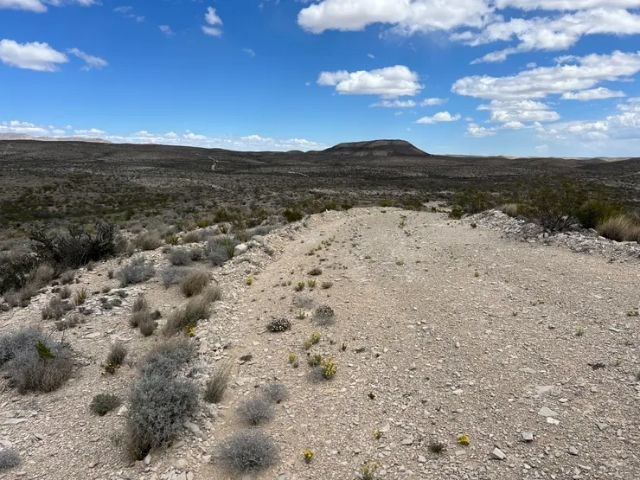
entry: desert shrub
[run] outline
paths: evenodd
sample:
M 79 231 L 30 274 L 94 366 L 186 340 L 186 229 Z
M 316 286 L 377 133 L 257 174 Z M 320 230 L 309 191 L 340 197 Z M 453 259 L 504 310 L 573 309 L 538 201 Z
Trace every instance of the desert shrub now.
M 16 467 L 21 464 L 21 459 L 18 453 L 14 450 L 9 448 L 4 449 L 0 450 L 0 472 L 8 470 Z
M 288 319 L 284 318 L 277 318 L 270 321 L 267 325 L 267 330 L 274 333 L 288 331 L 291 327 L 291 323 Z
M 278 460 L 278 449 L 271 439 L 258 431 L 247 431 L 238 433 L 229 439 L 220 446 L 215 453 L 215 458 L 228 469 L 237 474 L 244 474 L 252 472 L 257 472 L 268 468 L 276 464 Z
M 161 277 L 163 284 L 165 288 L 169 288 L 171 286 L 180 284 L 187 275 L 191 270 L 189 268 L 181 267 L 177 267 L 173 266 L 166 269 L 161 272 Z
M 19 290 L 25 286 L 31 278 L 32 272 L 37 268 L 38 262 L 38 258 L 36 254 L 25 248 L 16 248 L 6 252 L 0 252 L 0 293 Z
M 9 385 L 15 388 L 21 393 L 32 391 L 50 392 L 58 388 L 70 377 L 73 365 L 70 348 L 64 343 L 55 341 L 47 337 L 40 331 L 28 328 L 12 333 L 3 335 L 0 339 L 0 366 L 9 380 Z
M 119 280 L 122 287 L 126 287 L 130 284 L 134 284 L 143 282 L 151 278 L 156 273 L 152 262 L 147 262 L 144 257 L 140 256 L 135 258 L 115 273 L 115 277 Z
M 317 354 L 312 354 L 308 356 L 307 361 L 308 365 L 311 367 L 316 367 L 320 365 L 322 361 L 322 355 L 319 353 L 315 353 Z
M 192 263 L 192 256 L 190 250 L 183 248 L 172 248 L 169 254 L 169 260 L 172 265 L 177 266 L 184 266 L 188 265 Z
M 146 251 L 154 250 L 158 248 L 162 245 L 162 241 L 159 234 L 156 232 L 143 232 L 135 237 L 132 242 L 135 246 L 137 248 L 141 250 Z
M 208 239 L 204 254 L 214 266 L 219 266 L 224 264 L 225 262 L 233 257 L 235 246 L 239 244 L 237 240 L 230 236 L 226 235 L 222 235 Z
M 321 374 L 324 379 L 328 380 L 334 377 L 337 372 L 337 365 L 332 358 L 328 358 L 323 360 L 320 365 L 320 370 Z
M 117 231 L 115 225 L 102 222 L 97 222 L 94 227 L 93 232 L 81 227 L 75 226 L 68 227 L 67 232 L 46 232 L 41 229 L 33 230 L 30 235 L 34 245 L 34 249 L 39 258 L 52 262 L 60 270 L 66 268 L 77 268 L 86 264 L 91 261 L 98 261 L 116 254 Z
M 65 286 L 59 290 L 58 294 L 61 299 L 66 299 L 70 298 L 72 292 L 69 286 Z
M 38 294 L 38 287 L 32 283 L 28 283 L 16 291 L 10 291 L 5 293 L 4 297 L 9 306 L 14 307 L 18 306 L 25 307 L 29 305 L 31 298 Z
M 282 402 L 288 397 L 288 393 L 285 385 L 280 383 L 270 383 L 265 385 L 262 389 L 262 393 L 263 397 L 272 403 L 280 404 Z
M 283 211 L 283 215 L 287 221 L 287 222 L 292 223 L 298 221 L 300 221 L 303 217 L 303 213 L 297 210 L 293 209 L 286 209 Z
M 335 323 L 335 313 L 331 307 L 327 305 L 321 305 L 315 310 L 313 318 L 318 325 L 325 326 Z
M 145 318 L 139 322 L 139 330 L 142 335 L 146 337 L 150 336 L 154 333 L 157 328 L 157 322 L 150 316 Z
M 203 290 L 200 296 L 207 300 L 210 304 L 211 303 L 222 300 L 222 289 L 217 285 L 213 285 Z
M 92 412 L 100 416 L 104 416 L 109 412 L 120 406 L 121 402 L 120 398 L 115 395 L 109 394 L 104 394 L 102 393 L 95 396 L 94 397 L 90 405 L 90 408 Z
M 188 232 L 182 236 L 182 241 L 184 244 L 195 243 L 202 241 L 202 231 L 199 231 L 196 230 Z
M 490 208 L 494 205 L 494 201 L 491 195 L 487 192 L 475 190 L 466 190 L 456 194 L 453 200 L 453 204 L 460 207 L 465 214 L 475 214 L 486 210 Z
M 318 344 L 321 338 L 321 334 L 318 332 L 313 332 L 306 340 L 305 338 L 304 345 L 305 349 L 309 349 L 314 345 Z
M 597 226 L 597 231 L 602 236 L 617 241 L 633 241 L 640 242 L 640 223 L 635 222 L 629 217 L 625 215 L 617 215 L 606 220 Z
M 309 309 L 313 305 L 314 301 L 312 297 L 308 295 L 302 294 L 296 294 L 293 296 L 292 303 L 296 308 L 304 308 Z
M 207 272 L 200 270 L 195 270 L 188 273 L 182 281 L 180 286 L 183 294 L 187 297 L 192 297 L 192 296 L 200 294 L 203 290 L 209 283 L 210 280 L 209 275 Z
M 231 364 L 227 362 L 219 365 L 205 384 L 204 399 L 210 403 L 219 403 L 222 399 L 231 376 Z
M 35 283 L 39 285 L 43 285 L 47 283 L 53 279 L 55 275 L 55 269 L 51 265 L 47 264 L 43 264 L 38 266 L 32 275 L 32 279 Z
M 134 458 L 140 460 L 144 458 L 151 449 L 162 447 L 171 443 L 182 428 L 186 419 L 196 410 L 198 397 L 197 390 L 193 382 L 186 379 L 179 379 L 174 376 L 152 374 L 148 372 L 137 380 L 133 386 L 129 408 L 126 434 L 129 454 Z
M 448 215 L 450 217 L 448 218 L 457 219 L 461 219 L 464 214 L 464 211 L 462 207 L 458 205 L 453 205 Z
M 46 320 L 49 319 L 58 320 L 62 318 L 67 312 L 73 309 L 73 307 L 70 302 L 63 300 L 57 296 L 53 296 L 50 300 L 46 306 L 42 309 L 41 314 L 42 318 Z
M 85 323 L 86 320 L 84 316 L 80 314 L 74 314 L 65 319 L 55 322 L 55 326 L 58 331 L 63 331 L 68 329 L 73 328 L 80 324 Z
M 128 352 L 127 348 L 120 342 L 113 344 L 106 359 L 104 369 L 109 373 L 113 373 L 123 364 Z
M 621 208 L 614 204 L 605 201 L 592 199 L 587 201 L 580 206 L 576 213 L 576 216 L 584 228 L 595 228 L 602 223 L 610 218 L 618 216 L 621 212 Z
M 527 206 L 521 209 L 521 213 L 533 220 L 549 231 L 553 232 L 567 230 L 579 222 L 577 217 L 579 208 L 585 203 L 586 196 L 583 190 L 579 186 L 566 182 L 556 186 L 552 186 L 546 185 L 535 189 L 529 192 L 529 201 Z
M 139 294 L 135 300 L 132 306 L 132 312 L 134 313 L 142 311 L 149 310 L 149 306 L 147 301 L 144 295 L 143 294 Z
M 165 335 L 170 336 L 182 331 L 195 327 L 199 321 L 208 318 L 210 314 L 210 305 L 213 301 L 207 289 L 204 293 L 187 301 L 186 306 L 173 312 L 168 319 L 163 331 Z
M 252 426 L 258 426 L 267 423 L 273 418 L 274 414 L 273 406 L 270 401 L 262 397 L 256 397 L 247 400 L 240 404 L 237 410 L 237 415 L 242 422 Z
M 67 270 L 61 274 L 59 278 L 60 282 L 64 285 L 70 284 L 70 283 L 74 282 L 76 273 L 75 270 Z
M 161 343 L 148 352 L 141 362 L 140 367 L 141 374 L 144 376 L 157 375 L 171 375 L 190 360 L 194 353 L 194 345 L 186 339 L 182 338 L 178 339 L 174 339 Z

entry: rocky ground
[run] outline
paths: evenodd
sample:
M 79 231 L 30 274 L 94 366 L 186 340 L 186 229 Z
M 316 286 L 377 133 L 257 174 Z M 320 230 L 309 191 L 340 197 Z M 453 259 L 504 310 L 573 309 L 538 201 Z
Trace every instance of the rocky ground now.
M 126 406 L 101 418 L 91 414 L 88 406 L 95 393 L 112 392 L 126 398 L 135 374 L 135 361 L 162 338 L 159 333 L 146 339 L 127 325 L 131 305 L 138 292 L 144 292 L 153 308 L 161 309 L 163 317 L 186 301 L 176 287 L 166 290 L 158 278 L 126 288 L 121 306 L 102 311 L 97 292 L 86 303 L 95 310 L 87 323 L 63 333 L 76 352 L 74 378 L 55 393 L 22 396 L 0 383 L 0 444 L 13 447 L 22 455 L 22 466 L 4 473 L 6 478 L 191 480 L 232 478 L 211 459 L 217 445 L 242 428 L 234 409 L 264 383 L 275 380 L 286 385 L 289 395 L 263 430 L 278 444 L 280 461 L 260 479 L 357 479 L 362 464 L 377 463 L 376 479 L 628 479 L 640 471 L 639 438 L 640 367 L 639 344 L 640 268 L 631 254 L 622 262 L 612 262 L 604 256 L 576 252 L 548 241 L 519 242 L 503 237 L 503 230 L 448 219 L 442 214 L 374 208 L 319 214 L 258 239 L 248 251 L 210 273 L 223 288 L 224 300 L 216 303 L 211 318 L 197 327 L 198 356 L 189 375 L 201 385 L 219 361 L 233 361 L 233 380 L 220 406 L 202 403 L 198 415 L 187 423 L 182 437 L 168 449 L 151 453 L 143 462 L 129 463 L 118 446 L 127 414 Z M 29 308 L 0 313 L 0 332 L 4 332 L 35 323 L 53 331 L 51 324 L 40 319 L 40 310 L 52 294 L 48 291 L 36 297 Z M 79 285 L 94 293 L 111 286 L 109 297 L 119 298 L 117 281 L 108 278 L 107 271 L 118 267 L 116 258 L 79 273 Z M 114 375 L 105 375 L 101 366 L 112 342 L 121 340 L 130 348 L 129 362 Z M 316 380 L 305 360 L 308 352 L 335 358 L 338 373 L 330 380 Z M 323 304 L 335 310 L 335 324 L 324 326 L 314 324 L 312 312 Z M 265 324 L 277 317 L 289 318 L 293 327 L 285 333 L 266 333 Z M 169 263 L 159 249 L 145 254 L 160 270 Z M 302 343 L 314 331 L 322 333 L 320 342 L 307 351 Z M 294 291 L 299 281 L 316 280 L 316 288 Z M 312 449 L 315 459 L 306 464 L 301 452 Z M 296 369 L 287 361 L 291 352 L 300 359 Z M 429 448 L 438 442 L 445 447 L 439 454 Z M 321 275 L 309 276 L 310 269 L 319 267 Z M 470 445 L 458 443 L 465 433 Z

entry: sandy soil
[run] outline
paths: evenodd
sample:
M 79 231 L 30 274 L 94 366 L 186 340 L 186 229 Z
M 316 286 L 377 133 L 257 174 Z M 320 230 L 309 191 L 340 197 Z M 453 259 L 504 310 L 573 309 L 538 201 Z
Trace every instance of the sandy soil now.
M 280 448 L 280 462 L 260 479 L 355 479 L 363 462 L 379 464 L 376 479 L 587 479 L 634 478 L 640 470 L 639 441 L 639 318 L 627 315 L 640 305 L 640 271 L 637 262 L 611 263 L 605 259 L 559 248 L 500 239 L 499 233 L 450 221 L 440 214 L 373 208 L 314 215 L 302 225 L 291 225 L 266 237 L 272 255 L 257 247 L 222 267 L 210 270 L 226 293 L 209 320 L 198 326 L 199 355 L 189 374 L 201 384 L 218 361 L 233 360 L 235 377 L 220 407 L 204 404 L 179 441 L 166 451 L 152 452 L 147 462 L 128 463 L 114 441 L 123 428 L 126 413 L 94 417 L 87 408 L 94 394 L 105 391 L 126 395 L 135 376 L 135 363 L 161 336 L 145 339 L 128 327 L 127 319 L 134 296 L 144 290 L 151 304 L 166 314 L 186 301 L 176 289 L 165 290 L 157 279 L 130 288 L 121 308 L 92 317 L 87 324 L 65 333 L 78 355 L 75 377 L 56 393 L 20 396 L 0 383 L 0 442 L 11 443 L 23 456 L 22 466 L 5 474 L 6 478 L 53 479 L 232 479 L 210 459 L 215 447 L 242 427 L 234 408 L 264 383 L 275 380 L 286 385 L 290 395 L 264 430 Z M 302 343 L 315 330 L 322 334 L 321 342 L 308 351 L 334 357 L 339 369 L 331 381 L 313 379 Z M 29 308 L 1 314 L 0 329 L 3 333 L 26 324 L 43 324 L 38 314 L 49 294 L 42 294 Z M 112 376 L 101 374 L 101 363 L 115 338 L 129 345 L 131 363 Z M 114 259 L 80 275 L 80 283 L 94 291 L 117 284 L 105 273 L 116 266 Z M 337 313 L 334 326 L 315 326 L 311 313 L 319 305 L 328 305 Z M 269 319 L 285 316 L 294 324 L 285 334 L 264 332 Z M 297 281 L 316 278 L 317 288 L 294 292 Z M 145 254 L 161 269 L 168 260 L 158 251 Z M 311 302 L 305 319 L 298 319 L 300 296 Z M 302 450 L 311 449 L 316 456 L 309 465 L 303 461 Z M 443 441 L 444 453 L 431 453 L 429 444 Z M 300 359 L 299 369 L 288 364 L 289 352 Z M 458 445 L 457 436 L 467 433 L 469 446 Z M 323 269 L 317 278 L 307 275 L 314 266 Z M 533 442 L 523 442 L 522 432 L 533 433 Z M 331 289 L 320 289 L 321 282 L 333 282 Z M 250 353 L 250 361 L 237 360 Z

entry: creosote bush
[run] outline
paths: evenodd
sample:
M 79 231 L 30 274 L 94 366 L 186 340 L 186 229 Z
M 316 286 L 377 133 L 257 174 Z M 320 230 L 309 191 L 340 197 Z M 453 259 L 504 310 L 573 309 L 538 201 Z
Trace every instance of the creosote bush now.
M 68 345 L 51 339 L 38 330 L 28 328 L 0 336 L 0 368 L 9 380 L 9 385 L 15 388 L 21 393 L 32 391 L 49 392 L 57 389 L 70 377 L 73 365 L 71 358 L 71 351 Z
M 231 364 L 227 362 L 218 365 L 211 376 L 206 383 L 205 387 L 204 398 L 208 403 L 219 403 L 222 399 L 231 376 Z
M 144 257 L 140 256 L 130 261 L 130 262 L 115 273 L 115 276 L 120 282 L 121 287 L 125 287 L 131 284 L 135 284 L 143 282 L 151 278 L 155 273 L 155 269 L 152 262 L 147 262 Z
M 181 283 L 181 290 L 183 294 L 187 297 L 191 297 L 200 294 L 205 287 L 209 284 L 210 280 L 209 275 L 207 272 L 199 270 L 195 270 L 188 273 Z
M 90 405 L 90 408 L 92 412 L 100 416 L 104 416 L 109 412 L 120 406 L 121 402 L 120 398 L 115 395 L 102 393 L 95 396 L 94 397 Z
M 255 431 L 246 431 L 238 433 L 219 446 L 214 456 L 217 460 L 229 470 L 238 475 L 262 471 L 276 464 L 278 460 L 278 449 L 272 440 L 261 432 Z

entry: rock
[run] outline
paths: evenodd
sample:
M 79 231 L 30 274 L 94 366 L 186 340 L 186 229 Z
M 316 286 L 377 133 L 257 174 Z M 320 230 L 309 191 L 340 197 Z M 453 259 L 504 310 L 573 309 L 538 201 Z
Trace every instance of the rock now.
M 577 456 L 579 455 L 578 451 L 575 447 L 571 446 L 568 449 L 568 453 L 573 456 Z
M 493 451 L 492 454 L 493 457 L 498 460 L 505 460 L 506 458 L 506 454 L 500 449 L 496 447 Z
M 534 435 L 532 432 L 524 431 L 525 432 L 521 432 L 521 437 L 523 442 L 532 442 L 534 439 Z
M 538 415 L 546 417 L 553 417 L 558 416 L 558 413 L 545 406 L 539 410 Z
M 122 405 L 118 410 L 116 414 L 118 416 L 123 416 L 127 414 L 128 413 L 128 409 L 126 405 Z
M 419 464 L 420 463 L 426 463 L 426 457 L 425 457 L 421 455 L 419 455 L 417 460 Z
M 184 424 L 186 428 L 190 431 L 195 435 L 201 438 L 202 434 L 202 433 L 199 427 L 195 424 L 191 422 L 187 421 Z
M 403 439 L 401 443 L 406 446 L 412 445 L 414 441 L 413 437 L 408 437 L 404 439 Z
M 145 465 L 150 465 L 151 461 L 151 459 L 150 454 L 147 454 L 143 460 Z
M 243 254 L 247 252 L 248 248 L 249 247 L 245 244 L 243 243 L 235 246 L 234 251 L 234 256 L 238 256 Z

